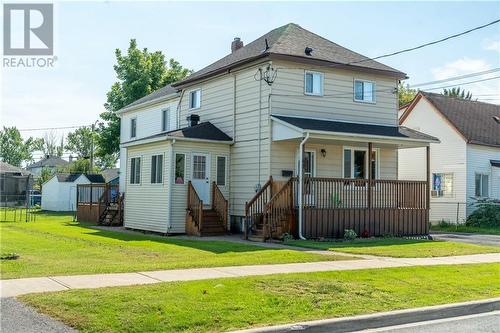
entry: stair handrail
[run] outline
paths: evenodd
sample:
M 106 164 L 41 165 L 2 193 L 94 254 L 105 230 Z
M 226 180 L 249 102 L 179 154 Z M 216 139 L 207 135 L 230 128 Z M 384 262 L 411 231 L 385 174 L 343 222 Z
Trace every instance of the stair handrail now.
M 251 200 L 245 203 L 245 220 L 244 233 L 245 239 L 248 239 L 248 231 L 254 227 L 253 218 L 258 214 L 263 214 L 264 205 L 268 202 L 268 198 L 272 198 L 272 191 L 273 179 L 271 175 L 268 180 L 254 196 Z
M 188 182 L 187 208 L 193 219 L 194 223 L 197 227 L 198 231 L 200 231 L 202 227 L 203 215 L 203 202 L 200 198 L 190 180 Z
M 227 230 L 228 226 L 228 200 L 224 196 L 222 192 L 214 180 L 212 186 L 212 208 L 217 214 L 225 230 Z
M 277 228 L 282 219 L 283 215 L 289 214 L 293 214 L 294 206 L 294 184 L 298 178 L 295 177 L 291 177 L 271 198 L 264 207 L 263 213 L 264 225 L 267 227 L 263 230 L 267 230 L 269 234 L 264 236 L 272 237 L 272 234 Z

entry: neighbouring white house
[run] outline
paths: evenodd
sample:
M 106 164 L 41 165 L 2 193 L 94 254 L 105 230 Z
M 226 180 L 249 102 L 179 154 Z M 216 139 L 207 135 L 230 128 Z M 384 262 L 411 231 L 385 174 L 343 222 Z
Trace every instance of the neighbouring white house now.
M 43 169 L 46 169 L 53 173 L 57 172 L 59 168 L 64 168 L 71 164 L 71 156 L 69 162 L 57 156 L 53 156 L 47 155 L 42 159 L 38 161 L 27 166 L 26 169 L 36 177 L 40 176 Z
M 431 191 L 430 206 L 430 222 L 445 221 L 455 223 L 462 223 L 475 208 L 475 204 L 479 198 L 493 198 L 500 199 L 500 106 L 483 102 L 467 100 L 426 92 L 419 92 L 412 102 L 403 110 L 400 119 L 400 124 L 412 129 L 424 132 L 440 139 L 440 143 L 431 143 L 430 148 Z M 426 152 L 420 148 L 399 150 L 399 179 L 425 179 L 425 163 L 422 158 Z
M 232 40 L 230 53 L 184 79 L 156 91 L 117 111 L 121 119 L 120 190 L 124 192 L 124 227 L 163 233 L 187 233 L 201 235 L 224 233 L 229 226 L 261 239 L 278 236 L 286 232 L 301 237 L 340 237 L 346 228 L 370 235 L 394 234 L 401 235 L 426 234 L 428 230 L 427 181 L 398 182 L 398 149 L 413 147 L 428 147 L 436 138 L 399 125 L 397 86 L 406 74 L 341 46 L 292 23 L 272 30 L 245 46 L 240 38 Z
M 76 211 L 77 189 L 77 184 L 105 183 L 105 180 L 102 175 L 77 173 L 59 173 L 61 174 L 56 174 L 42 185 L 42 199 L 41 206 L 43 210 L 54 211 Z

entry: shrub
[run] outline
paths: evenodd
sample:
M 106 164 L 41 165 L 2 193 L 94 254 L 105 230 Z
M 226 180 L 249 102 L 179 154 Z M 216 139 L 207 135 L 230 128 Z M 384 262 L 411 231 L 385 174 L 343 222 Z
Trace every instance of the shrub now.
M 467 226 L 482 227 L 500 227 L 500 200 L 488 199 L 479 199 L 477 202 L 477 208 L 467 219 L 466 224 Z
M 354 230 L 350 229 L 345 229 L 344 234 L 344 239 L 348 241 L 352 241 L 357 238 L 358 235 L 357 234 Z
M 288 242 L 292 240 L 293 240 L 292 234 L 291 236 L 289 233 L 285 233 L 281 236 L 281 240 L 284 242 Z

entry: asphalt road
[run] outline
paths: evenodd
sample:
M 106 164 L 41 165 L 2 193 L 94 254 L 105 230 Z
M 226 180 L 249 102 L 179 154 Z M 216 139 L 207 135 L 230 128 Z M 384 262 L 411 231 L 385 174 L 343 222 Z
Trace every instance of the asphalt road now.
M 459 317 L 440 320 L 428 321 L 420 322 L 406 325 L 359 331 L 357 333 L 440 333 L 496 333 L 500 332 L 500 311 L 492 312 L 468 316 Z
M 76 331 L 60 322 L 57 321 L 47 316 L 40 314 L 13 298 L 0 298 L 1 306 L 0 310 L 1 314 L 0 331 L 3 333 L 74 333 Z
M 500 246 L 500 236 L 498 235 L 468 234 L 470 233 L 451 233 L 439 232 L 437 233 L 431 233 L 432 239 L 448 241 L 468 243 L 482 245 L 487 245 Z

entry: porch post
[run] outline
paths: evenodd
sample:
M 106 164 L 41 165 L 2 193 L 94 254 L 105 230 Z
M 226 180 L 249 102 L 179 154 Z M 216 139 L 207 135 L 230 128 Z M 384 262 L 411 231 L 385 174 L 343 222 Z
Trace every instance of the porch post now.
M 368 209 L 372 209 L 372 181 L 373 177 L 372 166 L 372 154 L 373 146 L 372 142 L 368 142 L 368 162 L 369 160 L 368 167 L 368 182 L 367 199 Z
M 430 145 L 427 145 L 426 148 L 426 221 L 425 225 L 426 233 L 427 235 L 429 231 L 429 220 L 430 200 L 430 170 Z

